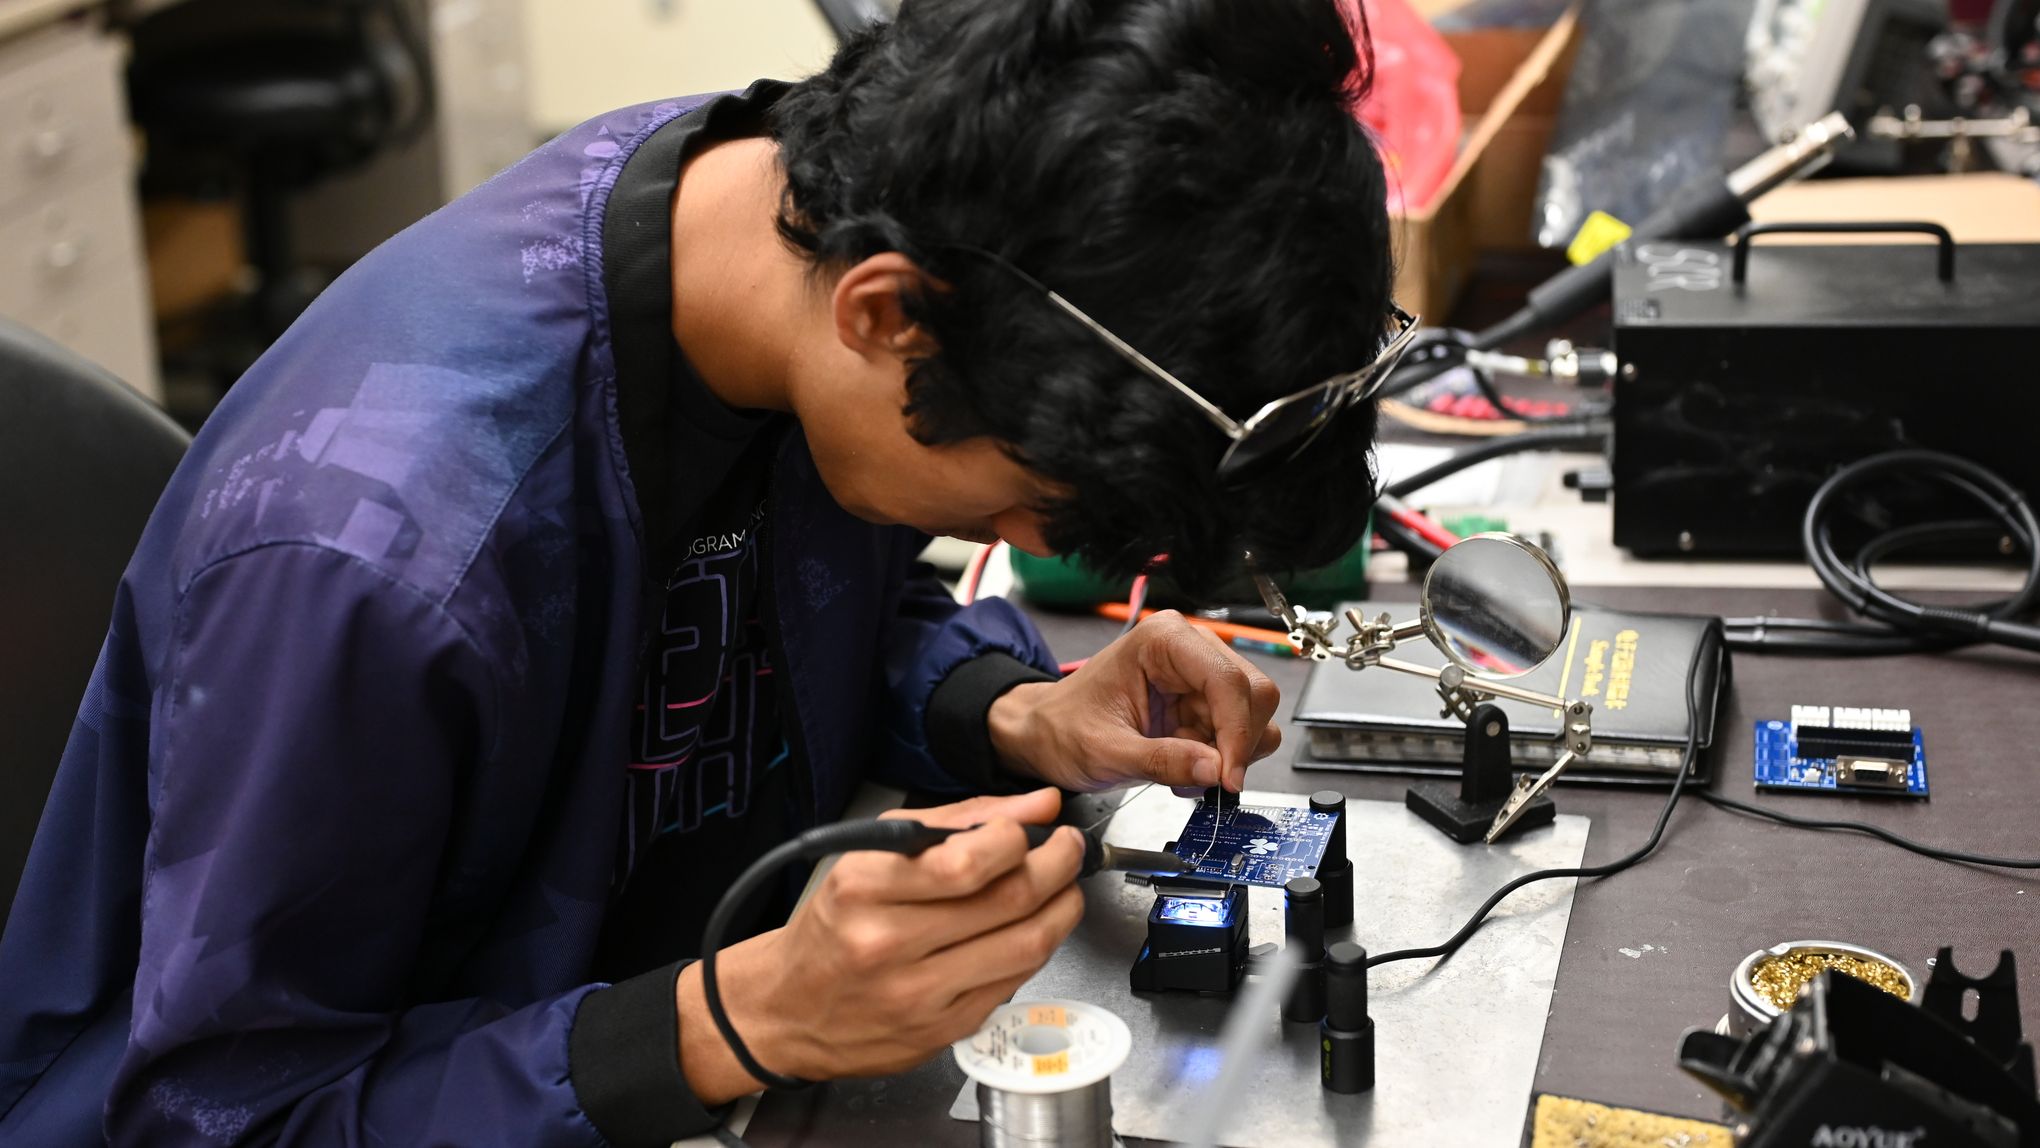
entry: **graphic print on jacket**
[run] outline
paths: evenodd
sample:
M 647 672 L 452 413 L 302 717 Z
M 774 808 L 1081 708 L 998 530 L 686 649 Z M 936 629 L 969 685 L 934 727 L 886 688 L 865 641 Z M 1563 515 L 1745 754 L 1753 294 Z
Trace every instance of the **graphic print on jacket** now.
M 767 620 L 762 538 L 770 510 L 765 481 L 779 435 L 758 434 L 715 494 L 677 535 L 678 564 L 667 580 L 662 621 L 647 642 L 641 698 L 633 715 L 634 735 L 616 877 L 618 894 L 607 920 L 598 973 L 619 978 L 699 952 L 699 937 L 722 891 L 791 828 L 789 766 Z M 742 936 L 777 923 L 783 904 L 763 896 L 737 922 Z
M 741 527 L 698 535 L 689 541 L 683 561 L 668 583 L 664 619 L 646 654 L 647 673 L 638 714 L 635 759 L 629 766 L 629 810 L 619 876 L 627 880 L 639 852 L 667 833 L 692 834 L 716 817 L 740 822 L 752 813 L 756 777 L 784 762 L 775 759 L 781 748 L 773 670 L 759 592 L 757 531 L 762 527 L 768 506 L 761 500 Z

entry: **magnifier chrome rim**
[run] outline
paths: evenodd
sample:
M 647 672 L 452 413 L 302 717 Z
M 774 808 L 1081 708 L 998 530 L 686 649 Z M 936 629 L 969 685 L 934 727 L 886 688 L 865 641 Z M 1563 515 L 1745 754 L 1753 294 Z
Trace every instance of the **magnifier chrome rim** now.
M 1453 664 L 1475 679 L 1512 680 L 1533 673 L 1557 654 L 1572 621 L 1572 603 L 1568 585 L 1562 573 L 1546 552 L 1515 535 L 1504 532 L 1485 532 L 1465 537 L 1448 549 L 1455 549 L 1470 542 L 1485 540 L 1506 543 L 1536 559 L 1552 581 L 1561 602 L 1560 640 L 1546 656 L 1525 669 L 1512 673 L 1500 673 L 1470 662 L 1459 655 L 1450 641 L 1446 638 L 1431 610 L 1431 583 L 1437 569 L 1435 562 L 1426 574 L 1419 600 L 1419 619 L 1429 640 Z

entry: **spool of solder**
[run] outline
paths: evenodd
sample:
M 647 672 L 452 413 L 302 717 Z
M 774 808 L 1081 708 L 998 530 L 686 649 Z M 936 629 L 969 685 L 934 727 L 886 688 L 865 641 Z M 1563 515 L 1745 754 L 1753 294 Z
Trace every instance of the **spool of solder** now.
M 1109 1075 L 1124 1063 L 1131 1049 L 1131 1033 L 1121 1018 L 1095 1005 L 1063 999 L 1008 1003 L 995 1010 L 975 1035 L 955 1043 L 952 1050 L 961 1069 L 975 1082 L 980 1114 L 981 1148 L 1109 1148 L 1118 1143 L 1113 1132 Z
M 1833 941 L 1794 941 L 1755 951 L 1738 963 L 1730 982 L 1731 1009 L 1728 1015 L 1730 1031 L 1740 1035 L 1764 1027 L 1792 1006 L 1804 984 L 1830 968 L 1855 977 L 1903 999 L 1918 1002 L 1919 986 L 1912 974 L 1894 959 L 1864 947 Z

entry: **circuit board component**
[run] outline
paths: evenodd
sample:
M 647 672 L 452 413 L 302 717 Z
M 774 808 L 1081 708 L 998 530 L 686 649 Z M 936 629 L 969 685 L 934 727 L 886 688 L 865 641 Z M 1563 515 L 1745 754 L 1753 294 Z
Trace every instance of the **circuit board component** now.
M 1186 877 L 1282 888 L 1291 878 L 1314 876 L 1329 842 L 1339 814 L 1303 807 L 1240 806 L 1226 799 L 1216 804 L 1200 800 L 1169 851 L 1199 866 L 1196 873 Z
M 1867 757 L 1909 759 L 1913 745 L 1913 723 L 1910 711 L 1906 709 L 1812 706 L 1794 705 L 1791 720 L 1796 755 L 1807 758 Z
M 1789 719 L 1756 722 L 1754 778 L 1758 790 L 1830 792 L 1924 798 L 1929 795 L 1923 738 L 1908 709 L 1794 705 Z

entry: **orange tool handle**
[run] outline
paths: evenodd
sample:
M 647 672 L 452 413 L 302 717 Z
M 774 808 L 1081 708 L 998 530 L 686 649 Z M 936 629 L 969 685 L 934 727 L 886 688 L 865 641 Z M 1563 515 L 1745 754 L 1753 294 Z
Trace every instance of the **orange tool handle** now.
M 1210 630 L 1228 641 L 1236 639 L 1289 646 L 1289 638 L 1286 632 L 1197 617 L 1193 615 L 1185 615 L 1185 620 L 1195 626 Z M 1128 618 L 1129 608 L 1125 603 L 1109 602 L 1098 606 L 1096 611 L 1100 616 L 1123 623 Z M 1152 616 L 1158 611 L 1148 609 L 1141 612 L 1142 619 Z

